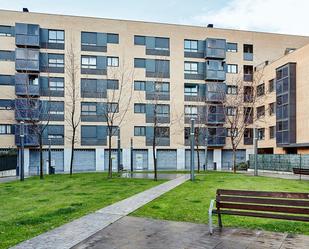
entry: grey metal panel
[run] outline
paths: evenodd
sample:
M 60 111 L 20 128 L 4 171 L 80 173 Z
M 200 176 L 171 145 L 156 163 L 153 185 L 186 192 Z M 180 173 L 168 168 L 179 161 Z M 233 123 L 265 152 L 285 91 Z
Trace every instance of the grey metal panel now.
M 95 171 L 96 167 L 96 156 L 94 148 L 93 150 L 75 150 L 74 158 L 73 163 L 73 171 Z
M 105 75 L 107 74 L 107 70 L 105 69 L 91 69 L 81 68 L 81 74 L 85 74 L 100 75 Z
M 231 150 L 222 150 L 222 168 L 225 169 L 232 169 L 233 161 L 233 151 Z M 246 162 L 246 151 L 244 150 L 237 150 L 236 155 L 236 164 L 243 162 Z
M 113 149 L 111 150 L 112 164 L 112 168 L 113 172 L 117 172 L 118 166 L 117 149 Z M 104 170 L 107 171 L 108 171 L 109 163 L 109 151 L 110 150 L 106 149 L 104 151 Z M 120 162 L 122 165 L 122 152 L 121 150 L 120 157 Z
M 148 150 L 136 149 L 134 150 L 133 151 L 133 166 L 134 170 L 147 170 L 148 168 Z
M 51 152 L 51 159 L 52 167 L 54 164 L 56 173 L 63 172 L 64 170 L 64 154 L 63 150 L 56 150 L 52 149 Z M 39 174 L 39 170 L 40 160 L 39 150 L 30 150 L 30 164 L 29 171 L 30 175 L 37 175 Z M 43 150 L 43 164 L 44 174 L 46 174 L 46 168 L 48 164 L 48 150 Z
M 157 152 L 157 166 L 158 170 L 173 170 L 177 169 L 177 151 L 175 150 L 168 150 L 158 149 Z
M 204 74 L 189 74 L 185 73 L 184 75 L 184 79 L 200 80 L 204 80 L 205 77 Z
M 207 165 L 207 169 L 213 169 L 213 150 L 208 150 L 207 153 L 207 159 L 208 163 Z M 189 148 L 185 152 L 185 169 L 190 169 L 191 158 L 190 153 L 191 153 Z M 205 150 L 201 149 L 199 149 L 200 165 L 200 169 L 203 170 L 203 166 L 205 163 Z M 195 148 L 194 155 L 194 161 L 195 169 L 199 168 L 198 167 L 198 154 L 196 149 Z

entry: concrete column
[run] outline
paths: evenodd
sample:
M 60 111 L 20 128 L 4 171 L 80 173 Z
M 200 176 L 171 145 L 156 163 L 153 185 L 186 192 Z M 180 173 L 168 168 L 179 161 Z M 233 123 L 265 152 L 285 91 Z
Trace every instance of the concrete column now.
M 185 149 L 177 149 L 177 170 L 184 170 L 185 168 Z
M 30 159 L 30 150 L 28 149 L 24 149 L 24 175 L 27 176 L 29 175 Z
M 251 154 L 254 154 L 254 148 L 249 148 L 247 149 L 246 150 L 246 161 L 250 160 L 249 159 L 249 155 Z
M 154 170 L 154 166 L 153 153 L 153 149 L 151 148 L 152 149 L 148 149 L 148 170 Z
M 70 167 L 71 153 L 71 149 L 69 148 L 64 148 L 64 173 L 69 173 L 70 171 Z
M 104 171 L 104 148 L 96 148 L 96 171 Z
M 130 148 L 126 149 L 122 149 L 122 155 L 123 165 L 124 169 L 129 170 L 130 170 L 131 156 L 131 152 Z
M 217 170 L 220 171 L 221 171 L 222 161 L 222 149 L 214 149 L 213 154 L 214 152 L 213 157 L 213 161 L 216 162 L 217 166 Z

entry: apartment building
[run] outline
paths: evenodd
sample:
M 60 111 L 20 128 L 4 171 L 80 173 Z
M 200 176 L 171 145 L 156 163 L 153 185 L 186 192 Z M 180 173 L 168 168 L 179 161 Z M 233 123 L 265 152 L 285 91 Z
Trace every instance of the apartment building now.
M 69 140 L 71 130 L 66 117 L 69 111 L 72 82 L 68 66 L 73 51 L 78 66 L 77 83 L 74 88 L 79 94 L 76 107 L 81 118 L 77 131 L 77 140 L 74 164 L 74 171 L 102 171 L 108 168 L 108 134 L 106 121 L 101 112 L 108 106 L 121 110 L 126 106 L 126 114 L 120 125 L 114 124 L 120 130 L 121 162 L 125 168 L 130 168 L 131 156 L 131 140 L 133 144 L 133 164 L 135 169 L 153 169 L 152 144 L 154 122 L 153 111 L 154 104 L 160 106 L 160 138 L 157 148 L 158 169 L 179 170 L 189 168 L 190 163 L 188 137 L 189 120 L 193 117 L 202 117 L 200 124 L 204 126 L 208 139 L 208 166 L 216 163 L 218 169 L 230 168 L 232 153 L 223 115 L 223 109 L 220 103 L 222 89 L 225 89 L 226 95 L 235 94 L 235 79 L 242 76 L 244 81 L 251 81 L 255 66 L 262 63 L 276 61 L 265 68 L 265 79 L 269 80 L 274 79 L 276 65 L 280 64 L 277 59 L 283 56 L 287 50 L 298 49 L 309 43 L 309 37 L 213 28 L 211 25 L 204 27 L 70 16 L 0 10 L 0 150 L 20 147 L 20 122 L 25 121 L 25 174 L 37 174 L 39 162 L 38 138 L 31 134 L 30 128 L 34 119 L 43 123 L 48 115 L 48 126 L 43 132 L 44 163 L 46 167 L 47 149 L 50 142 L 52 150 L 52 163 L 58 172 L 68 172 L 69 168 L 71 146 Z M 133 95 L 123 97 L 118 107 L 108 102 L 108 96 L 114 92 L 119 95 L 121 77 L 117 70 L 121 72 L 127 71 L 132 72 L 129 80 Z M 238 148 L 237 161 L 245 161 L 252 150 L 252 137 L 246 137 Z M 283 151 L 273 138 L 260 142 L 261 148 L 273 148 L 273 152 Z M 112 138 L 113 169 L 117 168 L 117 135 Z M 200 145 L 200 157 L 205 158 L 205 145 L 202 141 Z M 48 106 L 48 114 L 37 110 L 43 106 Z M 300 134 L 299 141 L 290 140 L 290 144 L 296 143 L 304 143 Z M 297 127 L 297 135 L 302 132 L 304 125 Z M 276 126 L 276 118 L 272 117 L 272 126 Z M 297 51 L 287 56 L 297 55 Z M 127 88 L 123 91 L 131 91 Z

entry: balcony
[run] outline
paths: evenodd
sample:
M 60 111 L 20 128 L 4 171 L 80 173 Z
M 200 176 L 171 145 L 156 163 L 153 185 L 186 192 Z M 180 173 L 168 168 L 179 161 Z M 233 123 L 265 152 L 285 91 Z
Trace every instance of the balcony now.
M 31 24 L 20 23 L 16 23 L 15 26 L 15 40 L 16 46 L 25 47 L 40 47 L 40 29 L 39 25 Z
M 224 146 L 226 143 L 226 138 L 224 137 L 208 136 L 208 146 L 219 147 Z
M 26 125 L 24 127 L 24 135 L 25 133 L 24 142 L 24 146 L 27 147 L 35 147 L 39 145 L 39 141 L 38 139 L 37 132 L 38 126 Z M 15 127 L 15 143 L 17 146 L 21 146 L 20 130 L 20 126 L 18 123 Z
M 17 48 L 15 52 L 16 57 L 15 60 L 15 65 L 16 71 L 29 72 L 38 72 L 40 71 L 39 60 L 39 50 L 33 49 L 29 49 Z
M 244 52 L 243 57 L 244 60 L 247 61 L 253 61 L 253 53 L 248 53 Z
M 38 121 L 40 117 L 40 108 L 39 99 L 33 99 L 19 98 L 15 100 L 15 119 L 19 121 L 25 121 L 23 120 L 32 121 Z
M 224 124 L 225 122 L 225 115 L 223 114 L 211 114 L 211 113 L 207 115 L 207 123 L 210 124 Z
M 205 58 L 220 59 L 225 59 L 226 57 L 226 41 L 223 39 L 217 39 L 207 38 L 206 41 Z
M 40 96 L 39 76 L 34 74 L 16 74 L 15 77 L 15 94 L 21 96 Z
M 208 60 L 205 64 L 205 80 L 216 81 L 225 81 L 226 77 L 225 64 L 225 62 L 216 60 Z
M 225 100 L 226 94 L 226 84 L 224 83 L 206 83 L 206 95 L 205 93 L 206 101 L 209 102 L 221 102 Z

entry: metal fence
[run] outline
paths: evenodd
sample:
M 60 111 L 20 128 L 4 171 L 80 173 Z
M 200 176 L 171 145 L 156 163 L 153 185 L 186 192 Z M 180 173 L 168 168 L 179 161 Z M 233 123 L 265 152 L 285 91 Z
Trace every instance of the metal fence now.
M 257 166 L 259 170 L 268 170 L 275 171 L 292 172 L 294 167 L 295 168 L 309 169 L 309 155 L 291 154 L 260 154 L 262 155 L 257 155 Z M 255 157 L 254 155 L 249 155 L 249 167 L 250 169 L 254 169 L 254 165 Z
M 16 169 L 17 163 L 17 155 L 7 155 L 4 154 L 0 155 L 0 171 L 4 171 Z

